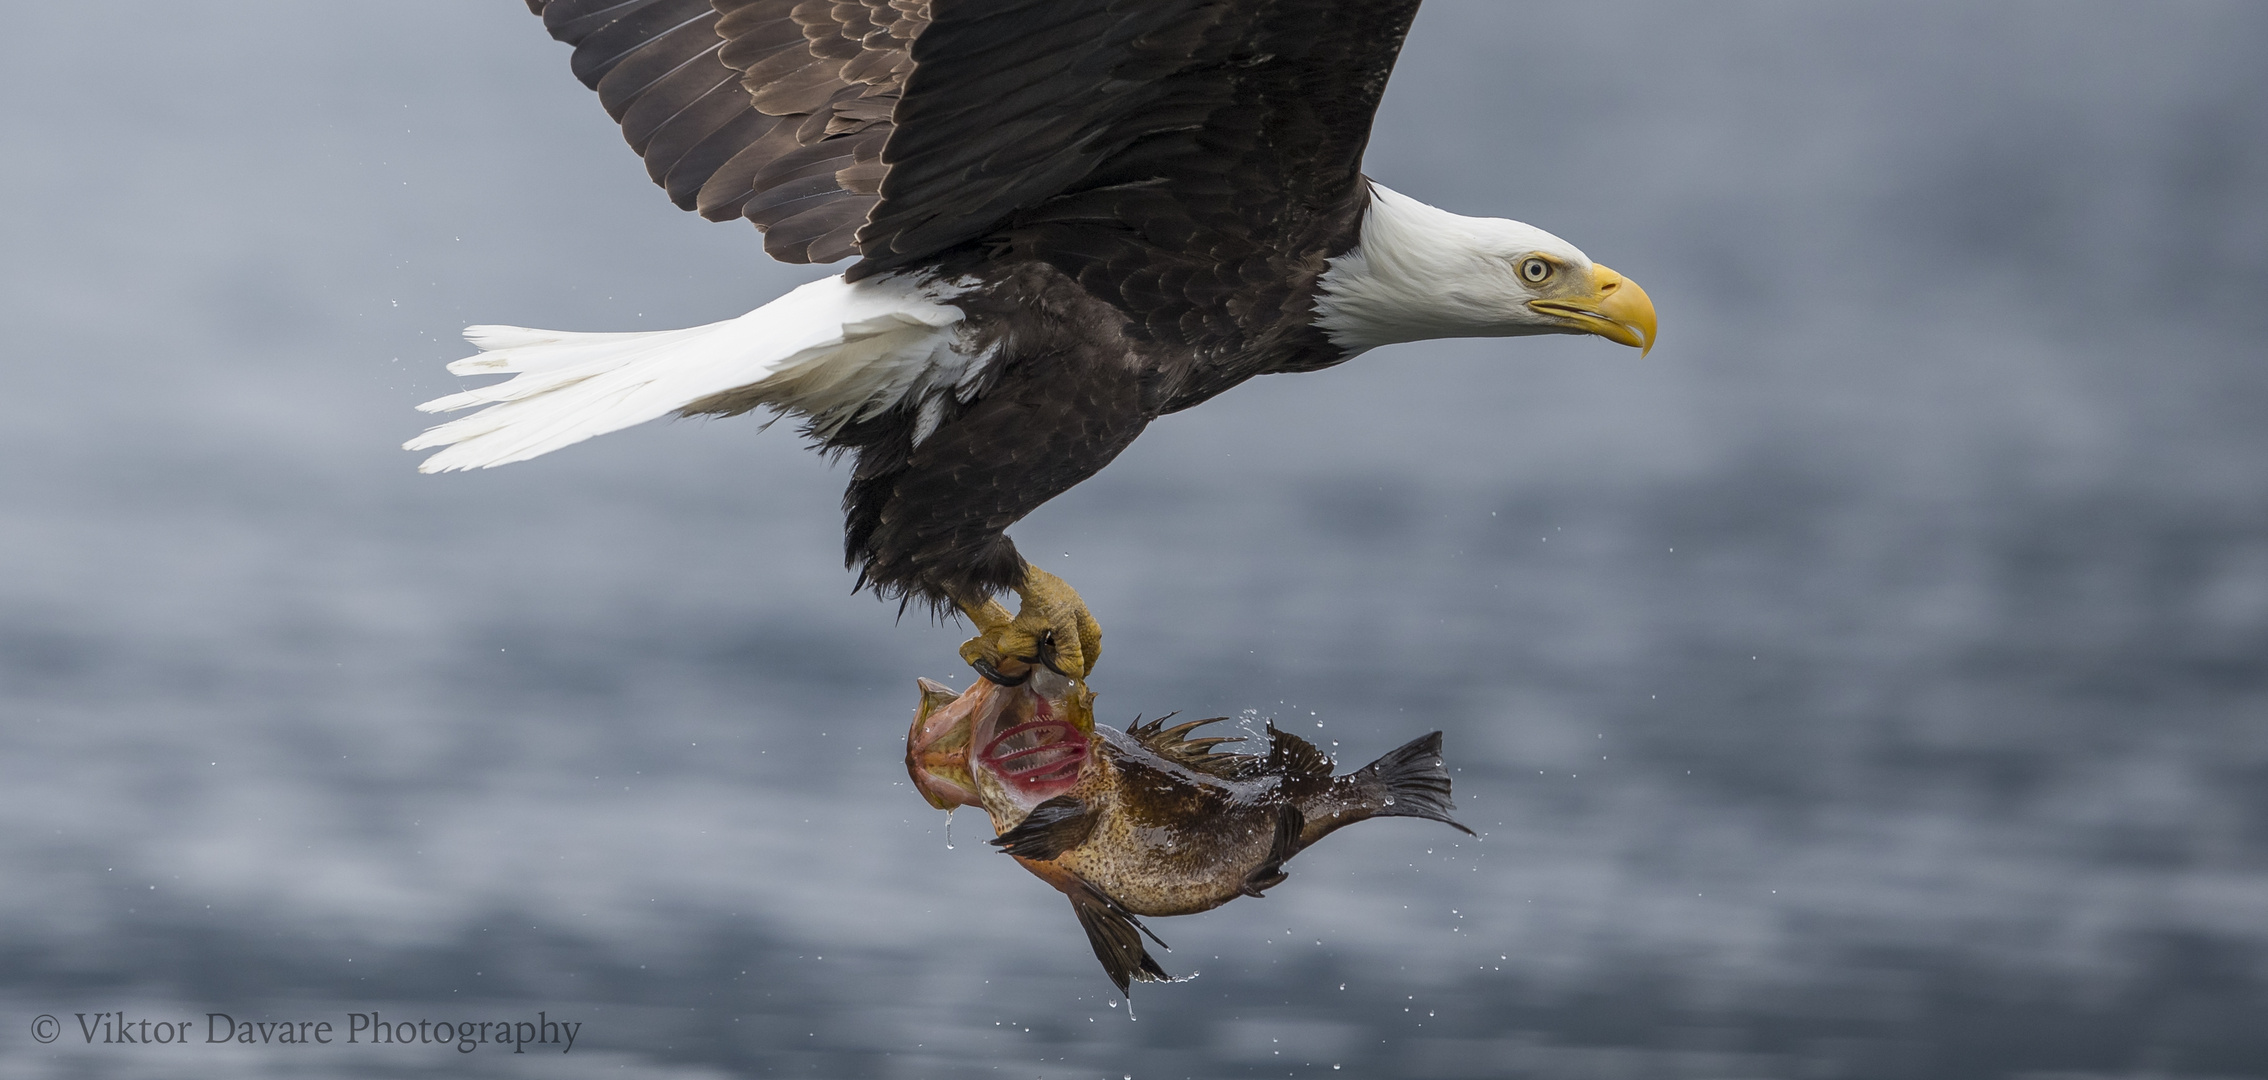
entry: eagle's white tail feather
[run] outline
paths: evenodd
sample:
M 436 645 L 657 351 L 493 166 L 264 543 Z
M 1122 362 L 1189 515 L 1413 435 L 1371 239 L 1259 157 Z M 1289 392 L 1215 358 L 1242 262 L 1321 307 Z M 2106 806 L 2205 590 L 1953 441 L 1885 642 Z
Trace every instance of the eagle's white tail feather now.
M 467 326 L 462 335 L 471 343 L 487 352 L 572 340 L 578 342 L 589 343 L 610 339 L 623 339 L 645 336 L 646 332 L 592 333 L 555 331 L 503 325 Z M 478 356 L 455 362 L 463 364 L 481 360 Z
M 736 319 L 687 329 L 624 333 L 574 333 L 504 326 L 472 326 L 465 337 L 484 352 L 448 365 L 458 375 L 514 373 L 512 379 L 439 398 L 418 407 L 425 412 L 441 412 L 488 405 L 477 413 L 434 427 L 404 445 L 411 450 L 445 447 L 419 466 L 426 473 L 484 468 L 525 460 L 597 435 L 642 423 L 729 391 L 751 391 L 761 403 L 810 415 L 825 428 L 878 412 L 931 385 L 950 385 L 964 374 L 967 358 L 954 349 L 961 310 L 943 302 L 961 290 L 892 276 L 849 284 L 837 277 L 812 282 Z

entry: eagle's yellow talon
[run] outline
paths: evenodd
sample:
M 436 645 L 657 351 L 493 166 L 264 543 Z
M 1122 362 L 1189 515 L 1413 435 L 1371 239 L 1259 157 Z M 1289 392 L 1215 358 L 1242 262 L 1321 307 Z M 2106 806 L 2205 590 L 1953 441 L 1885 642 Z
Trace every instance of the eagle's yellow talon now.
M 1100 649 L 1100 626 L 1074 590 L 1056 576 L 1027 564 L 1025 581 L 1017 591 L 1021 602 L 1019 610 L 1012 618 L 1002 604 L 989 598 L 978 604 L 961 604 L 979 633 L 961 645 L 960 654 L 965 662 L 996 681 L 1021 680 L 1035 664 L 1047 664 L 1068 677 L 1082 680 L 1092 668 Z

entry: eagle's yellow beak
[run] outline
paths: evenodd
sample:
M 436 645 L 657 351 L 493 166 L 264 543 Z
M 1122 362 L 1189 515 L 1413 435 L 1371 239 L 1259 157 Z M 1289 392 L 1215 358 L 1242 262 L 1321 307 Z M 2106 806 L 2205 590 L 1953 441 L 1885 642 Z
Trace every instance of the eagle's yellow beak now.
M 1588 293 L 1530 301 L 1529 307 L 1561 318 L 1574 327 L 1624 345 L 1641 348 L 1643 356 L 1656 340 L 1656 314 L 1650 299 L 1641 287 L 1602 264 L 1593 264 L 1591 287 Z

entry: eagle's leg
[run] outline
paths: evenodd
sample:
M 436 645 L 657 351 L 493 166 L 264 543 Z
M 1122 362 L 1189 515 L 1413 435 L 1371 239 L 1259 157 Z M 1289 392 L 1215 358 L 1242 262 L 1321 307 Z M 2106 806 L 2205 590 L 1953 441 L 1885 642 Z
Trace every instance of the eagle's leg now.
M 1024 582 L 1015 589 L 1022 603 L 1012 618 L 1002 604 L 992 598 L 958 604 L 979 632 L 960 647 L 961 657 L 987 678 L 1009 686 L 1022 683 L 1036 664 L 1043 664 L 1067 676 L 1084 679 L 1100 654 L 1100 627 L 1079 595 L 1062 579 L 1027 563 Z

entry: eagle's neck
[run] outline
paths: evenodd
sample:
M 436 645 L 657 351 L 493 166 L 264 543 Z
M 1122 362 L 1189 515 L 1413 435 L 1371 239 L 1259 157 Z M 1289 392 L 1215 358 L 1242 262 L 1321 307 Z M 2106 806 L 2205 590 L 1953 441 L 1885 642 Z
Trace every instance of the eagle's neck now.
M 1510 268 L 1513 253 L 1528 249 L 1565 250 L 1581 261 L 1582 254 L 1544 231 L 1506 219 L 1464 217 L 1415 200 L 1372 182 L 1370 201 L 1356 246 L 1332 260 L 1316 292 L 1314 324 L 1350 356 L 1381 345 L 1445 337 L 1515 336 L 1551 331 L 1531 318 Z

